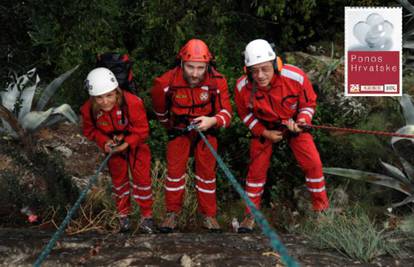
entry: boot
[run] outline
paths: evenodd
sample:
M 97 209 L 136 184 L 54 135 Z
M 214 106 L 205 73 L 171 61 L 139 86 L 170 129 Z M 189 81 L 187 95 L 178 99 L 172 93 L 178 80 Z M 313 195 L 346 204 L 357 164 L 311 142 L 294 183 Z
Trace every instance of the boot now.
M 155 232 L 154 222 L 152 218 L 153 217 L 143 217 L 145 218 L 141 218 L 140 224 L 139 226 L 139 230 L 141 233 L 152 234 Z
M 119 232 L 121 233 L 125 233 L 129 231 L 130 230 L 130 226 L 131 226 L 129 218 L 126 215 L 125 217 L 121 217 L 119 220 L 120 224 L 120 228 Z
M 174 231 L 176 229 L 177 225 L 178 214 L 173 212 L 168 212 L 164 220 L 159 228 L 159 231 L 162 233 L 170 233 Z
M 255 222 L 254 218 L 251 214 L 247 214 L 244 219 L 240 224 L 240 226 L 238 229 L 238 233 L 252 233 L 254 228 Z
M 207 229 L 211 232 L 216 233 L 218 233 L 222 231 L 220 226 L 218 222 L 215 217 L 213 217 L 205 216 L 203 222 L 203 227 Z

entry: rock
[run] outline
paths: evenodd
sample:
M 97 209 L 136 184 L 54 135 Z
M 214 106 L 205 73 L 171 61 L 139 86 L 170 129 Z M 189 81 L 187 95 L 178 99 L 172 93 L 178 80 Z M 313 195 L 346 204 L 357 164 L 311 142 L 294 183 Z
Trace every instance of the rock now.
M 192 257 L 190 257 L 186 254 L 185 254 L 181 257 L 180 264 L 181 262 L 181 266 L 186 267 L 191 267 L 193 266 L 193 262 L 191 258 Z
M 65 158 L 69 158 L 71 157 L 73 153 L 72 150 L 65 146 L 61 145 L 58 146 L 54 148 L 57 152 L 58 152 L 62 154 Z

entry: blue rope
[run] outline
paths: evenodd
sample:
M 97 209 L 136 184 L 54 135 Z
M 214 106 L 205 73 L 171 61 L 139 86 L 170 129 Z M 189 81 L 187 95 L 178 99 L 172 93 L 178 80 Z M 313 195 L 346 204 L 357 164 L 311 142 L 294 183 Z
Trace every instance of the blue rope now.
M 106 157 L 99 167 L 94 176 L 90 179 L 88 184 L 86 188 L 82 191 L 79 197 L 73 206 L 69 211 L 61 224 L 48 243 L 39 256 L 33 266 L 40 267 L 42 262 L 47 258 L 55 244 L 60 237 L 75 212 L 80 206 L 81 203 L 89 190 L 96 181 L 99 174 L 111 156 L 112 156 L 113 152 L 110 152 Z
M 280 240 L 278 236 L 272 229 L 267 221 L 264 217 L 260 210 L 258 210 L 241 186 L 237 181 L 228 168 L 209 142 L 203 133 L 199 130 L 197 126 L 192 124 L 193 125 L 188 126 L 188 130 L 196 129 L 211 152 L 216 159 L 218 164 L 228 179 L 235 188 L 242 198 L 247 204 L 252 213 L 255 218 L 255 220 L 261 229 L 264 235 L 268 237 L 270 240 L 271 245 L 274 250 L 278 251 L 281 256 L 283 262 L 289 267 L 295 267 L 299 266 L 297 262 L 288 254 L 287 250 Z

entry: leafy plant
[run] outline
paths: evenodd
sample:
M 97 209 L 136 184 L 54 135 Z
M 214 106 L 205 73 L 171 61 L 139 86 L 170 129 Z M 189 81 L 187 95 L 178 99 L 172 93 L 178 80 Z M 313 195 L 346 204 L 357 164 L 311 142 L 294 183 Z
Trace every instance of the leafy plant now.
M 398 256 L 401 251 L 401 247 L 396 243 L 389 240 L 391 234 L 377 228 L 374 221 L 370 219 L 366 213 L 360 207 L 355 207 L 342 214 L 337 214 L 329 211 L 325 214 L 321 214 L 317 220 L 309 220 L 303 229 L 304 234 L 308 236 L 312 243 L 316 246 L 323 249 L 329 248 L 333 248 L 346 257 L 364 262 L 370 262 L 378 256 L 388 253 L 394 256 Z
M 30 134 L 38 130 L 43 127 L 48 126 L 66 119 L 75 124 L 78 119 L 76 114 L 68 104 L 63 104 L 59 107 L 55 107 L 43 110 L 47 105 L 52 97 L 61 85 L 78 67 L 78 66 L 66 72 L 55 79 L 42 91 L 35 107 L 32 103 L 37 92 L 40 79 L 36 73 L 36 69 L 32 69 L 25 74 L 14 79 L 1 94 L 0 117 L 2 124 L 0 127 L 0 132 L 8 134 L 17 139 L 21 140 L 25 145 L 30 146 Z
M 324 173 L 327 174 L 337 175 L 345 177 L 368 182 L 392 188 L 405 194 L 408 196 L 402 201 L 392 205 L 393 208 L 407 204 L 414 201 L 414 167 L 412 164 L 411 156 L 413 149 L 413 140 L 405 137 L 393 137 L 391 140 L 391 144 L 393 149 L 401 163 L 403 170 L 380 160 L 381 165 L 382 165 L 387 173 L 388 175 L 352 169 L 338 168 L 324 168 Z M 400 102 L 407 125 L 399 129 L 396 133 L 403 134 L 414 134 L 414 107 L 409 95 L 404 94 L 401 98 Z

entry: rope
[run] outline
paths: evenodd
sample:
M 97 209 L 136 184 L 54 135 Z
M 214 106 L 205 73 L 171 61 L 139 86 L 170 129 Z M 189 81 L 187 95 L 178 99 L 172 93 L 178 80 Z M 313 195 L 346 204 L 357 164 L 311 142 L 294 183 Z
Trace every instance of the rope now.
M 331 126 L 321 125 L 302 125 L 298 124 L 299 127 L 306 129 L 314 128 L 315 129 L 324 129 L 332 131 L 337 131 L 353 133 L 360 134 L 367 134 L 376 135 L 389 136 L 396 137 L 409 138 L 413 138 L 414 140 L 414 135 L 408 134 L 402 134 L 398 133 L 381 131 L 365 130 L 348 128 L 344 128 Z
M 280 254 L 283 261 L 288 267 L 294 267 L 299 266 L 297 262 L 288 254 L 287 250 L 280 240 L 278 236 L 272 229 L 267 221 L 261 212 L 256 207 L 247 195 L 241 186 L 237 181 L 228 168 L 209 142 L 204 134 L 200 131 L 196 125 L 193 124 L 187 127 L 189 131 L 193 129 L 197 130 L 203 140 L 213 155 L 216 159 L 218 164 L 230 182 L 243 199 L 247 204 L 253 215 L 257 223 L 262 230 L 263 234 L 269 238 L 272 248 Z
M 71 219 L 76 210 L 79 208 L 82 201 L 91 187 L 96 181 L 100 171 L 101 171 L 106 164 L 110 157 L 112 156 L 113 152 L 110 152 L 106 157 L 99 167 L 95 174 L 89 181 L 87 186 L 81 193 L 79 197 L 73 206 L 69 211 L 61 224 L 48 243 L 39 256 L 33 266 L 36 267 L 40 267 L 42 262 L 47 258 L 55 244 Z

